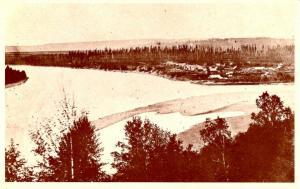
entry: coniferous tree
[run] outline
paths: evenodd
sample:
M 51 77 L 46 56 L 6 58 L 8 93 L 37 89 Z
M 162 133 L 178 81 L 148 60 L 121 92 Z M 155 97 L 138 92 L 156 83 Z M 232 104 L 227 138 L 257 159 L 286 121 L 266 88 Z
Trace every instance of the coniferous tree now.
M 37 129 L 30 132 L 31 139 L 36 144 L 33 150 L 34 154 L 38 157 L 38 164 L 39 170 L 36 176 L 38 181 L 57 181 L 57 175 L 56 177 L 55 172 L 57 165 L 54 163 L 57 163 L 55 159 L 56 159 L 59 149 L 59 143 L 65 133 L 69 131 L 69 130 L 73 125 L 74 121 L 78 119 L 78 114 L 73 99 L 73 103 L 67 98 L 65 90 L 63 89 L 64 98 L 60 103 L 61 107 L 57 111 L 55 119 L 51 119 L 47 120 L 39 125 Z
M 5 150 L 5 181 L 8 182 L 25 182 L 32 181 L 33 177 L 33 172 L 31 168 L 25 166 L 26 162 L 26 160 L 25 159 L 21 157 L 20 152 L 17 148 L 18 145 L 13 143 L 15 142 L 11 138 L 11 142 L 9 146 Z
M 58 112 L 56 120 L 51 120 L 41 126 L 38 130 L 31 132 L 32 141 L 37 145 L 34 149 L 35 155 L 40 156 L 38 164 L 40 169 L 36 176 L 38 181 L 106 181 L 110 178 L 100 169 L 104 165 L 100 161 L 100 157 L 103 150 L 100 146 L 100 143 L 96 134 L 95 128 L 89 121 L 86 113 L 82 113 L 80 117 L 74 104 L 65 96 L 61 104 L 62 106 Z
M 89 122 L 87 117 L 83 116 L 76 121 L 74 121 L 74 125 L 68 133 L 64 134 L 59 144 L 58 157 L 51 160 L 50 164 L 52 164 L 54 175 L 56 181 L 76 181 L 80 182 L 97 181 L 102 181 L 108 177 L 106 175 L 101 169 L 104 164 L 101 161 L 101 154 L 103 150 L 101 147 L 95 132 L 95 127 Z

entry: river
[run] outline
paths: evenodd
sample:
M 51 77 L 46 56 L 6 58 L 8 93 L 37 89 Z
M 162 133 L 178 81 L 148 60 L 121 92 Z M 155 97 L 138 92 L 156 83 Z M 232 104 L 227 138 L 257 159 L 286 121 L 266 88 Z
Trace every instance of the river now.
M 242 103 L 255 106 L 255 100 L 262 92 L 267 91 L 272 94 L 278 94 L 286 104 L 294 108 L 294 84 L 288 84 L 256 85 L 217 85 L 213 86 L 193 84 L 186 81 L 175 81 L 143 73 L 135 73 L 113 72 L 99 70 L 85 69 L 76 69 L 56 67 L 24 66 L 11 66 L 15 69 L 24 70 L 29 78 L 26 82 L 20 85 L 5 89 L 5 102 L 6 108 L 5 112 L 6 124 L 6 146 L 11 137 L 19 144 L 21 152 L 30 163 L 34 162 L 32 155 L 32 143 L 28 134 L 30 130 L 35 130 L 39 124 L 43 123 L 48 119 L 55 119 L 56 114 L 64 95 L 74 100 L 77 109 L 87 111 L 89 119 L 92 120 L 99 132 L 102 145 L 105 149 L 103 159 L 108 162 L 112 161 L 110 154 L 118 140 L 124 139 L 124 132 L 122 129 L 125 123 L 133 115 L 139 115 L 143 118 L 148 118 L 163 128 L 175 133 L 179 133 L 189 128 L 193 125 L 204 121 L 206 117 L 216 118 L 216 116 L 227 117 L 239 116 L 249 113 L 246 105 L 244 109 L 237 109 L 224 112 L 208 112 L 213 110 L 237 103 Z M 103 125 L 104 120 L 98 119 L 106 116 L 106 121 Z M 108 165 L 106 170 L 111 170 Z M 135 108 L 145 107 L 137 110 Z

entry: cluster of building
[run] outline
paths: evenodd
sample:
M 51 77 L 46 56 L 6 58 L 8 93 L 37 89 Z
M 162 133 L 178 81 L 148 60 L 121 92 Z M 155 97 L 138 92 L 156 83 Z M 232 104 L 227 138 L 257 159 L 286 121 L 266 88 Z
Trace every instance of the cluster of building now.
M 180 63 L 169 61 L 168 60 L 165 64 L 170 67 L 171 67 L 172 71 L 189 71 L 201 73 L 208 75 L 209 80 L 210 79 L 229 79 L 234 77 L 238 75 L 250 75 L 254 74 L 255 76 L 268 77 L 266 78 L 273 76 L 271 75 L 276 75 L 277 72 L 284 70 L 283 67 L 284 67 L 283 63 L 279 63 L 276 67 L 254 66 L 239 67 L 232 62 L 226 65 L 225 64 L 217 63 L 213 64 L 215 65 L 207 66 L 203 66 L 194 64 Z
M 207 77 L 210 79 L 228 79 L 228 77 L 232 77 L 232 76 L 237 68 L 237 66 L 233 66 L 233 63 L 230 64 L 230 66 L 225 67 L 225 65 L 220 64 L 222 63 L 217 63 L 213 65 L 209 66 L 205 66 L 199 65 L 194 64 L 180 63 L 169 61 L 168 60 L 165 64 L 172 67 L 173 71 L 189 71 L 201 73 L 206 75 L 210 75 Z
M 183 63 L 179 63 L 171 61 L 167 61 L 165 64 L 168 66 L 172 66 L 174 70 L 179 70 L 183 71 L 181 70 L 190 71 L 199 71 L 197 72 L 205 71 L 207 70 L 205 66 L 198 65 L 192 64 Z

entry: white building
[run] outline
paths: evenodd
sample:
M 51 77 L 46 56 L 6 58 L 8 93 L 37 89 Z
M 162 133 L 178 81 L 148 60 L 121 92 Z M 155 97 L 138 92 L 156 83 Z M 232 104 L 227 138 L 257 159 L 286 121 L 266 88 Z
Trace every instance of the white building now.
M 210 74 L 208 78 L 211 79 L 227 79 L 218 74 L 212 74 L 211 76 Z

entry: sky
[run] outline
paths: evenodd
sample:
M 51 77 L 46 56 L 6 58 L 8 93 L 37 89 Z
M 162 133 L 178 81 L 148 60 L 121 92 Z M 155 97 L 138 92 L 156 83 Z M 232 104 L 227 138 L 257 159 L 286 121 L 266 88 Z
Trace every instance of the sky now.
M 59 3 L 53 4 L 45 3 L 27 4 L 12 5 L 5 17 L 5 45 L 32 45 L 52 43 L 93 41 L 114 40 L 141 39 L 196 39 L 215 38 L 238 37 L 262 37 L 293 38 L 295 35 L 296 22 L 297 16 L 295 4 L 257 3 L 217 3 L 183 4 L 75 4 L 63 4 Z

